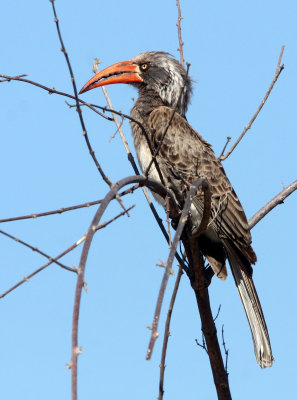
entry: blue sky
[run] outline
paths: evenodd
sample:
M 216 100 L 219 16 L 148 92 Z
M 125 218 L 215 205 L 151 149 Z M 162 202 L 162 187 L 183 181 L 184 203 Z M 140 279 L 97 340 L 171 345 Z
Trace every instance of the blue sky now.
M 223 163 L 249 218 L 286 185 L 296 179 L 296 71 L 297 3 L 291 0 L 285 2 L 249 1 L 202 2 L 190 0 L 181 2 L 183 18 L 182 29 L 185 59 L 191 63 L 190 74 L 195 81 L 192 102 L 187 115 L 189 121 L 219 154 L 227 137 L 237 138 L 257 108 L 271 82 L 282 44 L 286 46 L 283 58 L 285 68 L 260 115 L 236 151 Z M 150 332 L 146 328 L 151 322 L 163 270 L 154 266 L 167 258 L 168 248 L 152 217 L 141 192 L 124 198 L 125 207 L 136 203 L 130 218 L 124 217 L 97 234 L 93 242 L 87 264 L 86 277 L 89 293 L 83 293 L 79 331 L 79 345 L 84 349 L 79 358 L 79 398 L 130 399 L 157 399 L 161 341 L 157 342 L 152 361 L 144 361 Z M 76 112 L 65 104 L 64 99 L 23 83 L 12 82 L 0 84 L 1 128 L 1 218 L 46 211 L 103 198 L 108 189 L 99 176 L 86 148 Z M 235 399 L 265 398 L 274 399 L 296 397 L 296 226 L 296 193 L 252 229 L 253 244 L 258 257 L 254 277 L 269 329 L 275 360 L 273 368 L 261 370 L 255 361 L 250 331 L 232 278 L 223 283 L 214 279 L 210 288 L 211 301 L 214 314 L 221 303 L 222 307 L 217 323 L 218 329 L 224 324 L 225 340 L 230 351 L 229 366 L 231 392 Z M 71 356 L 71 322 L 76 276 L 53 265 L 1 301 L 1 329 L 0 396 L 4 399 L 64 399 L 70 397 L 70 373 L 65 367 Z M 176 26 L 177 12 L 175 1 L 97 1 L 71 2 L 56 0 L 56 6 L 64 40 L 79 88 L 90 78 L 93 58 L 99 57 L 104 67 L 148 50 L 165 50 L 179 58 Z M 15 75 L 27 73 L 30 79 L 66 92 L 73 93 L 64 57 L 61 52 L 49 1 L 24 2 L 16 0 L 3 3 L 1 9 L 1 53 L 0 74 Z M 216 399 L 207 357 L 194 341 L 201 338 L 195 299 L 187 279 L 183 277 L 173 316 L 165 379 L 165 399 Z M 86 231 L 96 210 L 95 207 L 49 217 L 1 224 L 2 229 L 55 256 L 79 239 Z M 109 141 L 116 129 L 113 123 L 104 120 L 88 110 L 84 110 L 86 126 L 96 154 L 106 173 L 114 182 L 133 173 L 119 137 Z M 44 263 L 44 258 L 1 235 L 0 287 L 2 292 Z M 128 113 L 137 93 L 125 84 L 108 88 L 114 107 Z M 106 103 L 100 88 L 82 96 L 85 100 L 102 105 Z M 171 277 L 159 326 L 162 337 L 165 316 L 174 281 Z M 62 259 L 66 265 L 78 265 L 81 247 Z M 119 212 L 119 206 L 115 202 L 105 215 L 105 221 Z M 132 148 L 129 125 L 125 122 L 124 130 Z

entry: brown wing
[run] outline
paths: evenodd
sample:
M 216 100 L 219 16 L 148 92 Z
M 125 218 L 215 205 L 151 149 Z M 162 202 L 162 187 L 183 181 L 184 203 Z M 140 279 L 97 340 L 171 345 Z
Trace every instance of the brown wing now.
M 221 164 L 216 157 L 211 147 L 187 122 L 183 117 L 176 113 L 175 114 L 162 143 L 159 160 L 166 176 L 171 176 L 172 184 L 180 194 L 186 190 L 185 182 L 192 183 L 198 178 L 207 179 L 210 185 L 212 194 L 212 219 L 216 228 L 219 237 L 230 239 L 248 260 L 251 264 L 256 262 L 256 256 L 251 247 L 251 237 L 246 217 L 241 204 L 227 177 Z M 157 146 L 165 130 L 169 123 L 172 113 L 172 109 L 163 106 L 155 109 L 150 115 L 148 121 L 148 125 L 151 132 L 154 145 Z M 202 209 L 203 205 L 201 197 L 197 196 L 194 202 L 197 209 Z

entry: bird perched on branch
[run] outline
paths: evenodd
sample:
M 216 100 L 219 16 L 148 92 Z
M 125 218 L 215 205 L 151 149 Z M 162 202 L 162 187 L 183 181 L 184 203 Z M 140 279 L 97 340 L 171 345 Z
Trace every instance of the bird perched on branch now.
M 253 338 L 255 355 L 258 363 L 263 368 L 271 366 L 273 359 L 268 332 L 260 302 L 252 278 L 252 265 L 258 260 L 251 246 L 251 236 L 246 216 L 239 200 L 220 162 L 215 155 L 211 147 L 188 123 L 185 116 L 190 99 L 192 89 L 191 80 L 183 66 L 166 52 L 146 52 L 138 55 L 131 60 L 117 63 L 101 71 L 88 81 L 80 91 L 82 93 L 97 87 L 117 83 L 130 83 L 138 89 L 139 96 L 131 111 L 131 125 L 135 148 L 142 171 L 150 177 L 163 183 L 171 190 L 180 206 L 185 198 L 190 184 L 200 178 L 207 179 L 212 194 L 211 203 L 211 218 L 207 229 L 198 239 L 199 247 L 217 276 L 224 281 L 227 276 L 225 261 L 228 259 L 247 317 Z M 191 231 L 194 235 L 199 226 L 203 213 L 203 195 L 198 193 L 194 199 L 190 212 Z M 164 199 L 155 194 L 156 199 L 164 205 Z M 152 162 L 152 154 L 157 152 L 155 162 Z

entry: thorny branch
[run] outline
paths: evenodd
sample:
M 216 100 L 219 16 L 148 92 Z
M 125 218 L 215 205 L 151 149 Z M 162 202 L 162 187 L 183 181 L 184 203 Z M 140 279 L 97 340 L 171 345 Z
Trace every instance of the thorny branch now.
M 49 261 L 53 262 L 62 268 L 72 272 L 77 272 L 77 270 L 69 267 L 61 263 L 54 259 L 53 258 L 37 248 L 38 247 L 34 247 L 18 238 L 13 236 L 10 234 L 1 230 L 0 229 L 0 233 L 21 244 L 26 247 L 30 248 L 33 251 L 43 256 L 49 260 Z
M 82 128 L 83 135 L 88 148 L 90 154 L 103 180 L 111 187 L 112 183 L 104 172 L 95 155 L 95 153 L 91 145 L 87 132 L 79 102 L 77 89 L 75 80 L 68 53 L 65 48 L 60 29 L 59 22 L 56 11 L 54 3 L 55 0 L 50 0 L 52 7 L 53 13 L 55 18 L 55 22 L 59 39 L 61 46 L 61 50 L 64 54 L 69 71 L 73 88 L 76 105 L 76 110 L 79 116 L 80 123 Z M 122 208 L 125 210 L 125 208 L 120 198 L 116 198 Z
M 50 261 L 22 279 L 22 280 L 17 283 L 0 295 L 0 299 L 5 297 L 8 294 L 24 283 L 29 281 L 30 277 L 31 278 L 46 268 L 53 263 L 57 262 L 57 260 L 61 258 L 73 250 L 83 242 L 84 242 L 86 238 L 86 233 L 84 236 L 75 243 L 61 253 L 53 259 L 54 258 L 50 258 Z M 100 225 L 95 227 L 95 231 L 105 228 L 108 225 L 113 222 L 128 211 L 130 211 L 134 206 L 134 205 L 127 209 L 127 211 L 123 211 L 112 219 Z M 79 272 L 76 269 L 75 272 Z
M 85 243 L 82 252 L 80 262 L 77 282 L 76 286 L 74 304 L 72 326 L 72 356 L 71 360 L 72 378 L 72 396 L 73 400 L 77 400 L 77 358 L 79 353 L 78 338 L 78 326 L 81 295 L 83 286 L 86 263 L 89 251 L 94 234 L 94 227 L 97 226 L 102 216 L 109 204 L 111 200 L 115 198 L 119 190 L 126 185 L 134 183 L 137 183 L 141 186 L 145 185 L 154 191 L 157 191 L 162 197 L 169 196 L 171 202 L 171 206 L 175 209 L 179 209 L 170 191 L 158 182 L 143 176 L 131 176 L 123 179 L 114 185 L 104 198 L 94 217 L 87 233 Z M 172 258 L 174 256 L 173 252 Z
M 231 148 L 226 154 L 227 155 L 221 155 L 219 158 L 220 162 L 221 161 L 225 160 L 233 151 L 235 149 L 246 133 L 251 127 L 261 110 L 268 98 L 279 76 L 284 68 L 284 64 L 281 65 L 281 62 L 285 46 L 282 46 L 280 54 L 277 65 L 275 74 L 270 86 L 267 92 L 257 110 L 248 124 L 244 129 L 242 133 L 234 144 Z
M 102 203 L 101 202 L 101 200 L 96 200 L 98 201 L 86 202 L 86 203 L 68 207 L 63 207 L 59 209 L 56 210 L 39 213 L 34 213 L 27 215 L 21 216 L 2 219 L 0 219 L 0 223 L 9 222 L 20 220 L 33 218 L 34 219 L 40 217 L 52 215 L 57 214 L 61 214 L 65 212 L 74 210 L 82 208 L 88 207 Z
M 172 295 L 168 311 L 165 325 L 165 329 L 163 341 L 162 352 L 160 366 L 159 390 L 159 393 L 158 400 L 162 400 L 163 398 L 164 390 L 164 386 L 165 364 L 167 348 L 168 341 L 170 334 L 170 325 L 172 313 L 175 301 L 183 271 L 181 267 L 179 265 L 179 268 Z
M 229 349 L 226 349 L 226 345 L 224 335 L 224 325 L 222 325 L 222 343 L 225 353 L 226 358 L 225 361 L 225 370 L 228 375 L 228 363 Z
M 178 50 L 180 53 L 180 62 L 183 66 L 184 65 L 184 61 L 183 48 L 184 43 L 182 39 L 181 28 L 181 21 L 183 18 L 181 14 L 180 2 L 177 0 L 176 3 L 178 10 L 178 21 L 176 25 L 178 30 L 178 34 L 179 46 Z

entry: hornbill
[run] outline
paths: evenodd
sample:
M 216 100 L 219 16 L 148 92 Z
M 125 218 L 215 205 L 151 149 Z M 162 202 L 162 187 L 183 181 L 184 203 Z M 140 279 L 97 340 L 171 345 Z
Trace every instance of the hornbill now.
M 227 276 L 225 261 L 228 259 L 246 314 L 252 334 L 256 359 L 261 368 L 272 366 L 273 358 L 268 331 L 259 299 L 252 278 L 252 265 L 258 260 L 251 246 L 251 236 L 246 216 L 242 206 L 221 164 L 210 146 L 189 124 L 185 116 L 190 99 L 192 88 L 191 80 L 183 66 L 166 52 L 153 52 L 141 53 L 130 60 L 117 63 L 98 73 L 85 84 L 79 93 L 83 93 L 94 88 L 115 83 L 130 83 L 138 89 L 139 95 L 131 111 L 131 127 L 138 160 L 143 172 L 146 172 L 152 158 L 152 153 L 160 146 L 156 159 L 159 171 L 153 162 L 147 175 L 160 182 L 160 171 L 164 183 L 171 190 L 178 202 L 185 198 L 190 185 L 199 178 L 206 179 L 209 183 L 212 195 L 211 200 L 211 218 L 207 229 L 198 239 L 199 247 L 217 276 L 224 281 Z M 203 212 L 203 195 L 199 191 L 193 201 L 190 211 L 190 219 L 192 234 L 199 226 Z M 153 195 L 164 207 L 165 201 L 159 195 Z M 148 137 L 144 134 L 143 127 Z

